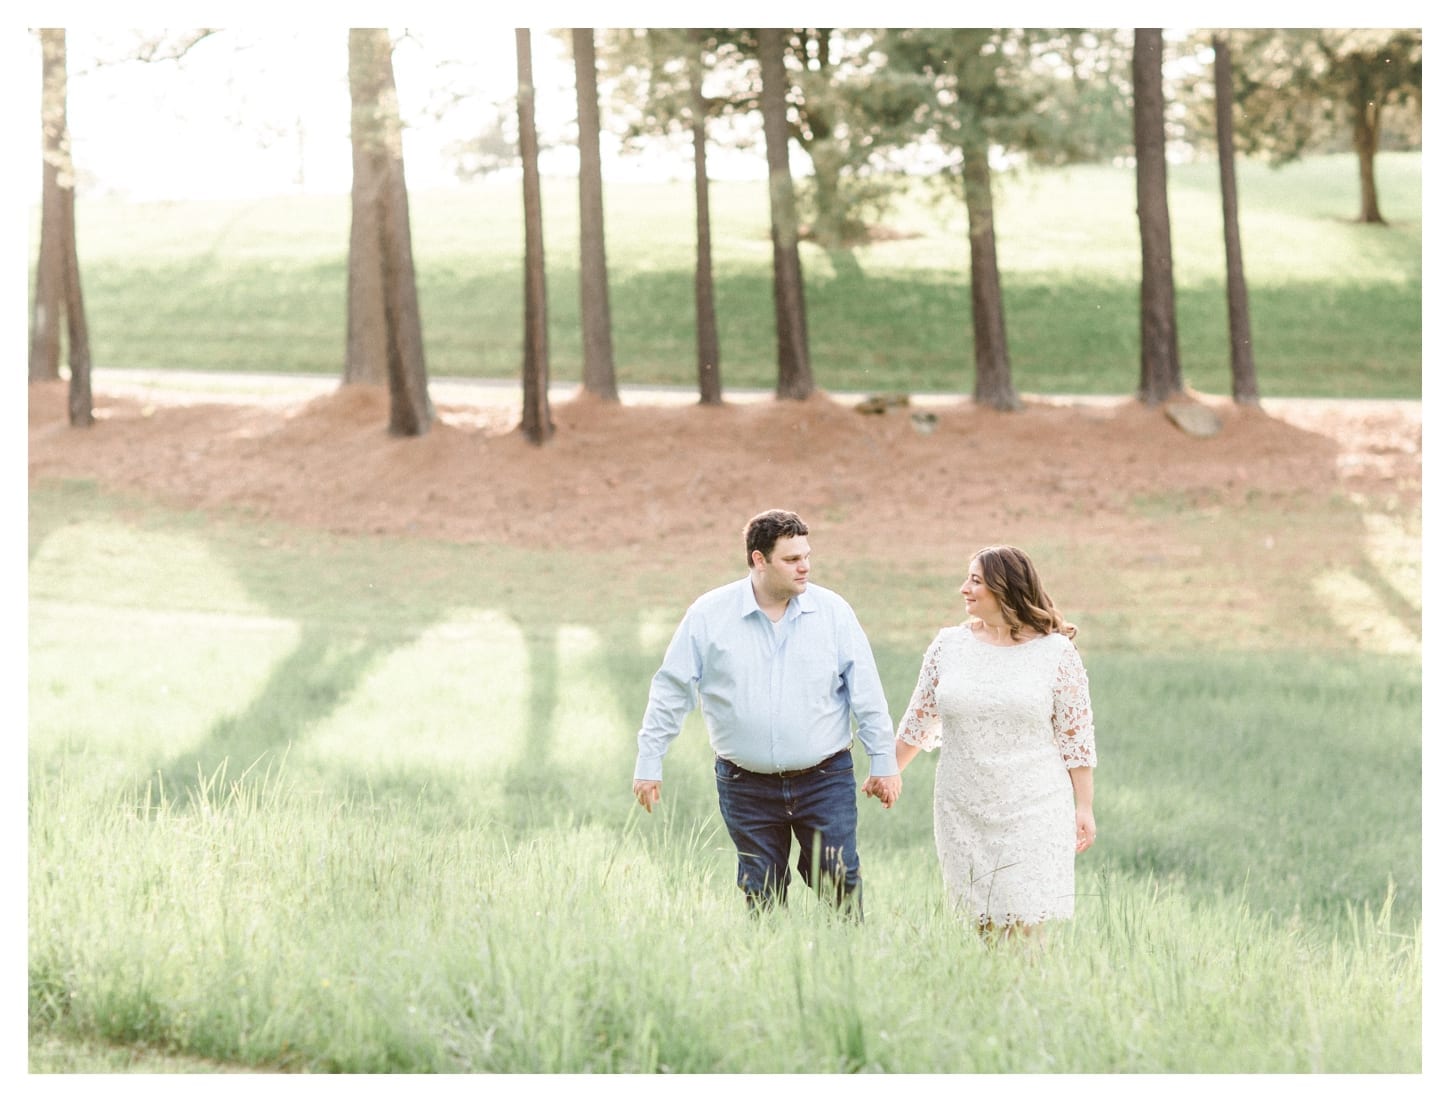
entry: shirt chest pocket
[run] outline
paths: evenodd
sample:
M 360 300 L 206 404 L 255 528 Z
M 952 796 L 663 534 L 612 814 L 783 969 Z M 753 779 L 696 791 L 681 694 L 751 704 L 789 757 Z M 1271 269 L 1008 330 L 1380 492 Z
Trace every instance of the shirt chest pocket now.
M 820 638 L 820 633 L 802 630 L 786 643 L 780 655 L 782 674 L 795 686 L 811 695 L 832 695 L 838 691 L 842 680 L 841 661 L 836 649 L 829 640 Z

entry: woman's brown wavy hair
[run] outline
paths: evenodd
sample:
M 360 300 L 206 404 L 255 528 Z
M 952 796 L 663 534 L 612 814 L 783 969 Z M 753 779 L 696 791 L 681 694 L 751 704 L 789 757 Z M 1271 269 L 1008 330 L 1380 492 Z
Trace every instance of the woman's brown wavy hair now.
M 1044 589 L 1036 569 L 1028 555 L 1020 549 L 1009 545 L 993 545 L 981 549 L 972 558 L 979 563 L 983 580 L 998 602 L 1012 639 L 1017 640 L 1030 630 L 1044 634 L 1059 633 L 1073 640 L 1078 632 L 1076 626 L 1065 621 Z

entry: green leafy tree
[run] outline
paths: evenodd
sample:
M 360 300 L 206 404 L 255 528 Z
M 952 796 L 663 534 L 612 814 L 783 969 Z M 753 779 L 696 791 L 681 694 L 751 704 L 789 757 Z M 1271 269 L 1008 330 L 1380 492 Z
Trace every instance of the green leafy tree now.
M 1059 164 L 1121 152 L 1132 133 L 1127 121 L 1131 74 L 1125 66 L 1131 55 L 1120 38 L 1110 32 L 1038 29 L 1029 30 L 918 28 L 886 31 L 877 41 L 889 64 L 875 79 L 878 103 L 886 105 L 889 132 L 913 135 L 918 160 L 938 163 L 953 196 L 967 205 L 975 375 L 974 400 L 1005 411 L 1022 406 L 1013 384 L 996 242 L 993 159 L 1026 159 L 1040 163 Z M 1079 117 L 1090 119 L 1090 125 L 1075 125 Z
M 1022 405 L 1012 381 L 1001 281 L 997 258 L 991 155 L 996 134 L 1023 113 L 1024 102 L 1003 76 L 1005 32 L 977 29 L 917 29 L 890 31 L 883 40 L 897 97 L 916 103 L 915 118 L 924 139 L 949 152 L 944 172 L 958 187 L 967 207 L 973 342 L 975 362 L 974 400 L 1001 410 L 1016 410 Z
M 601 34 L 601 56 L 610 60 L 602 66 L 611 70 L 615 115 L 624 121 L 617 136 L 624 150 L 635 150 L 644 142 L 689 134 L 693 163 L 696 224 L 695 302 L 698 388 L 702 405 L 722 402 L 721 355 L 715 300 L 709 191 L 708 155 L 712 125 L 733 109 L 730 99 L 705 94 L 706 75 L 740 63 L 739 53 L 728 39 L 709 29 L 650 28 L 606 31 Z
M 1387 119 L 1398 113 L 1420 117 L 1422 82 L 1422 32 L 1417 29 L 1312 29 L 1238 31 L 1224 34 L 1235 55 L 1235 100 L 1238 108 L 1237 135 L 1247 153 L 1263 153 L 1277 161 L 1292 160 L 1311 150 L 1336 147 L 1347 138 L 1357 160 L 1360 200 L 1357 221 L 1383 224 L 1373 166 Z
M 509 125 L 508 112 L 515 108 L 511 102 L 506 108 L 495 105 L 487 114 L 476 133 L 469 138 L 451 141 L 444 150 L 451 159 L 455 176 L 464 181 L 484 178 L 494 173 L 519 164 L 518 141 L 516 130 Z
M 869 225 L 880 218 L 904 181 L 888 162 L 890 151 L 908 138 L 892 129 L 910 123 L 910 110 L 895 110 L 878 78 L 884 63 L 874 45 L 881 31 L 814 28 L 781 29 L 787 88 L 786 135 L 811 159 L 812 173 L 796 182 L 798 214 L 806 220 L 805 236 L 833 253 L 833 260 L 850 264 L 849 248 L 865 240 Z M 621 135 L 626 149 L 671 132 L 690 112 L 688 39 L 684 32 L 617 32 L 610 38 L 607 64 L 615 77 L 615 109 L 628 120 Z M 706 102 L 712 117 L 733 123 L 734 142 L 742 148 L 758 148 L 762 82 L 760 38 L 756 29 L 714 29 L 697 31 L 708 65 Z M 716 141 L 733 140 L 724 133 Z
M 790 118 L 791 136 L 809 158 L 813 169 L 802 190 L 803 210 L 809 221 L 808 238 L 834 254 L 866 241 L 870 224 L 878 221 L 902 186 L 902 174 L 888 170 L 883 156 L 909 139 L 901 128 L 910 122 L 915 102 L 902 101 L 897 84 L 879 79 L 884 65 L 877 45 L 883 32 L 869 29 L 803 28 L 786 33 L 788 65 L 794 93 Z
M 1014 145 L 1038 164 L 1094 163 L 1133 153 L 1132 74 L 1133 33 L 1126 29 L 1077 28 L 1033 31 L 1025 36 L 1026 54 L 1018 68 L 1021 81 L 1028 86 L 1035 106 L 1030 124 L 1020 128 L 1020 140 Z

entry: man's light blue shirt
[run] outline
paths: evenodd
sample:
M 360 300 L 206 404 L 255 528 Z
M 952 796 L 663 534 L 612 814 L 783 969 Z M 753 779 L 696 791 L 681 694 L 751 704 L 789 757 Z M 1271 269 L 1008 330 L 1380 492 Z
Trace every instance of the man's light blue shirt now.
M 749 771 L 771 773 L 807 768 L 850 746 L 853 716 L 874 777 L 897 775 L 893 727 L 869 642 L 849 604 L 835 592 L 813 584 L 789 601 L 780 624 L 773 624 L 757 604 L 750 576 L 706 593 L 691 605 L 677 629 L 654 678 L 639 737 L 635 779 L 660 780 L 665 752 L 698 701 L 715 754 Z

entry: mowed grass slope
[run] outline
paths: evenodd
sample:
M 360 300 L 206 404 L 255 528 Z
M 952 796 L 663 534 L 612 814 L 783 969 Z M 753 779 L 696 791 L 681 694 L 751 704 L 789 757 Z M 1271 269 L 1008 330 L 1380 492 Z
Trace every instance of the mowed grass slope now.
M 348 198 L 337 196 L 141 204 L 83 198 L 78 207 L 80 251 L 94 359 L 99 366 L 340 374 L 344 342 Z M 1240 217 L 1259 379 L 1264 396 L 1419 397 L 1421 372 L 1421 156 L 1385 153 L 1375 163 L 1388 227 L 1355 225 L 1357 170 L 1351 156 L 1317 157 L 1279 169 L 1248 161 L 1239 164 Z M 1139 241 L 1131 167 L 1081 166 L 1003 176 L 997 201 L 997 236 L 1014 378 L 1023 393 L 1132 393 L 1138 384 Z M 809 338 L 817 384 L 830 391 L 971 392 L 972 360 L 965 213 L 955 199 L 934 203 L 918 188 L 886 220 L 904 236 L 835 256 L 804 244 Z M 522 199 L 517 183 L 496 180 L 465 189 L 412 195 L 412 225 L 428 370 L 435 376 L 510 377 L 519 374 L 522 344 Z M 615 357 L 621 382 L 694 385 L 694 192 L 686 183 L 609 183 L 604 190 Z M 736 387 L 774 386 L 775 354 L 767 193 L 763 183 L 716 182 L 711 191 L 716 289 L 725 384 Z M 1216 165 L 1206 162 L 1172 167 L 1170 197 L 1181 352 L 1187 384 L 1206 393 L 1229 392 L 1221 210 Z M 577 184 L 553 178 L 544 194 L 552 375 L 566 381 L 580 378 Z
M 1166 652 L 1110 617 L 1080 616 L 1100 729 L 1099 843 L 1080 863 L 1078 918 L 1035 960 L 985 949 L 944 907 L 931 836 L 932 757 L 912 766 L 897 809 L 864 803 L 861 834 L 869 923 L 844 927 L 799 895 L 786 915 L 752 924 L 732 886 L 733 854 L 718 822 L 704 733 L 696 715 L 669 755 L 664 806 L 646 817 L 629 796 L 635 733 L 652 672 L 686 601 L 736 572 L 734 557 L 644 571 L 623 552 L 573 553 L 336 536 L 155 508 L 73 484 L 34 487 L 30 501 L 29 998 L 33 1066 L 40 1071 L 242 1067 L 348 1071 L 751 1072 L 1418 1072 L 1421 1058 L 1420 682 L 1417 655 L 1377 653 L 1312 633 L 1291 649 L 1184 635 Z M 822 562 L 819 580 L 853 596 L 872 637 L 893 712 L 905 705 L 924 648 L 946 595 L 912 577 Z M 1165 581 L 1156 595 L 1164 621 L 1184 624 L 1189 593 Z

